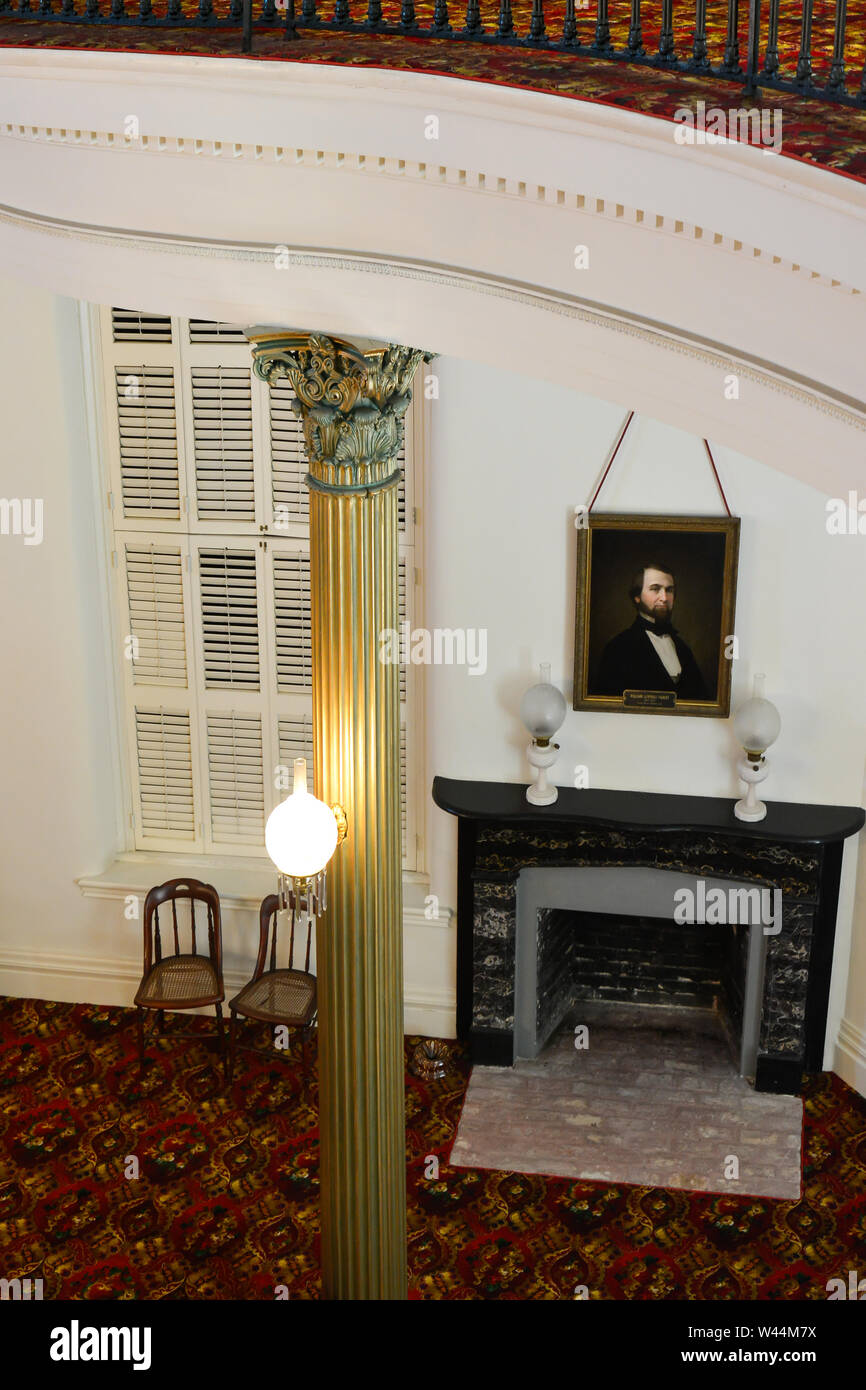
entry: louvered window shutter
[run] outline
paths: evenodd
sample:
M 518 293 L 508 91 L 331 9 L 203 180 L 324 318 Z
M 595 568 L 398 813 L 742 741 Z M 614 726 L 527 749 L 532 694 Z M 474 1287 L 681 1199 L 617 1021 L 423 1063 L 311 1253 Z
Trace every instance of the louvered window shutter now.
M 310 567 L 308 554 L 298 551 L 275 551 L 273 558 L 274 614 L 276 641 L 276 685 L 279 692 L 312 691 Z
M 191 345 L 210 344 L 228 342 L 237 343 L 248 351 L 248 340 L 241 326 L 220 322 L 214 322 L 192 319 L 189 323 L 189 340 Z
M 294 759 L 302 757 L 307 760 L 308 766 L 312 770 L 314 752 L 312 719 L 311 715 L 300 714 L 295 717 L 280 718 L 278 722 L 278 741 L 279 765 L 287 770 L 289 775 L 288 791 L 292 791 L 292 776 Z
M 118 616 L 131 659 L 122 663 L 127 694 L 128 742 L 137 796 L 134 812 L 136 847 L 168 851 L 177 846 L 265 858 L 263 838 L 266 814 L 291 790 L 292 761 L 302 755 L 313 765 L 312 682 L 308 469 L 301 421 L 291 408 L 292 388 L 285 379 L 270 386 L 253 377 L 245 335 L 239 326 L 114 309 L 101 315 L 109 408 L 116 412 L 117 432 L 110 446 L 111 480 L 108 502 L 114 526 Z M 415 621 L 413 430 L 411 410 L 400 454 L 398 624 Z M 416 668 L 399 668 L 401 822 L 405 868 L 416 868 L 413 748 Z
M 218 520 L 251 523 L 255 521 L 255 492 L 250 369 L 233 367 L 193 368 L 191 373 L 195 460 L 196 508 L 199 520 Z
M 113 308 L 112 313 L 112 339 L 115 343 L 132 341 L 170 344 L 172 340 L 172 326 L 171 317 L 145 314 L 135 311 Z
M 309 494 L 305 480 L 308 469 L 305 451 L 302 422 L 289 405 L 294 393 L 287 379 L 281 379 L 269 388 L 269 409 L 271 464 L 271 496 L 273 523 L 276 529 L 291 529 L 292 524 L 306 527 L 309 519 Z
M 136 705 L 134 713 L 140 816 L 137 840 L 144 847 L 159 848 L 176 840 L 191 841 L 195 839 L 195 822 L 192 751 L 189 712 L 142 707 Z
M 246 843 L 259 847 L 263 844 L 265 815 L 264 800 L 262 722 L 259 716 L 233 712 L 209 712 L 207 718 L 207 758 L 210 795 L 211 835 L 216 844 Z
M 173 368 L 141 365 L 115 366 L 115 379 L 123 514 L 125 518 L 155 520 L 161 518 L 178 520 L 180 516 L 180 495 L 174 377 Z
M 260 687 L 256 554 L 254 550 L 201 548 L 199 552 L 203 652 L 205 684 L 208 689 L 241 689 L 258 691 Z
M 125 547 L 126 577 L 133 680 L 136 685 L 154 685 L 187 688 L 187 664 L 182 557 L 181 548 L 127 543 Z

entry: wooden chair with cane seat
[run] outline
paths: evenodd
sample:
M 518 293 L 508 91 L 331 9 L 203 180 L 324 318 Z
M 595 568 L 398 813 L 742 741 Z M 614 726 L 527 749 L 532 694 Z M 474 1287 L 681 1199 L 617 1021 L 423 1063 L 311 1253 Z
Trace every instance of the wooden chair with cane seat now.
M 147 893 L 144 912 L 144 973 L 134 1000 L 137 1011 L 139 1062 L 144 1067 L 144 1026 L 145 1010 L 156 1011 L 158 1033 L 164 1033 L 164 1012 L 215 1006 L 219 1047 L 225 1063 L 225 1032 L 221 1006 L 225 996 L 222 969 L 221 920 L 219 898 L 214 887 L 194 879 L 175 879 L 153 888 Z M 178 902 L 189 901 L 190 953 L 182 953 L 178 917 Z M 171 903 L 170 929 L 174 947 L 174 954 L 164 954 L 159 909 Z M 198 953 L 197 945 L 196 903 L 205 904 L 207 954 Z M 173 1036 L 201 1038 L 200 1034 L 174 1032 Z
M 312 929 L 312 917 L 308 915 L 304 970 L 296 970 L 294 966 L 296 911 L 290 910 L 290 933 L 287 968 L 277 968 L 277 946 L 280 900 L 277 894 L 271 894 L 263 900 L 260 909 L 260 937 L 258 955 L 252 979 L 230 1002 L 230 1037 L 228 1071 L 229 1079 L 233 1077 L 237 1046 L 248 1050 L 261 1050 L 237 1043 L 237 1015 L 272 1025 L 301 1030 L 304 1084 L 306 1088 L 308 1076 L 307 1042 L 315 1024 L 317 1013 L 317 979 L 309 970 Z

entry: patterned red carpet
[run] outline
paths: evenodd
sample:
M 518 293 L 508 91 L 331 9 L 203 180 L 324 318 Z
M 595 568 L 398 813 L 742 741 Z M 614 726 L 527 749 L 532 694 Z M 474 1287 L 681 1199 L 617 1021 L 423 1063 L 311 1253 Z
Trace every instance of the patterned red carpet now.
M 319 1298 L 316 1087 L 306 1101 L 293 1061 L 244 1053 L 234 1086 L 224 1090 L 211 1046 L 212 1020 L 194 1019 L 203 1041 L 172 1039 L 160 1043 L 139 1082 L 133 1011 L 5 998 L 0 1001 L 0 1237 L 3 1277 L 43 1278 L 45 1299 L 273 1299 L 280 1283 L 294 1300 Z M 453 1168 L 447 1164 L 469 1071 L 462 1060 L 455 1079 L 430 1085 L 406 1078 L 410 1290 L 412 1298 L 467 1300 L 571 1300 L 580 1284 L 599 1300 L 826 1300 L 826 1280 L 866 1268 L 866 1102 L 831 1074 L 815 1078 L 807 1092 L 804 1197 L 796 1202 L 718 1196 Z M 439 1160 L 439 1180 L 425 1177 L 431 1155 Z M 128 1177 L 130 1155 L 139 1159 L 139 1177 Z
M 278 24 L 272 31 L 256 31 L 253 56 L 257 59 L 354 65 L 422 72 L 519 87 L 630 109 L 670 121 L 678 108 L 703 100 L 711 107 L 734 108 L 743 105 L 739 83 L 542 50 L 432 39 L 305 30 L 299 42 L 287 43 Z M 239 29 L 156 29 L 143 26 L 87 26 L 0 16 L 0 44 L 5 46 L 196 54 L 220 57 L 240 57 Z M 866 180 L 866 110 L 767 90 L 758 103 L 782 111 L 782 155 L 820 165 L 858 179 Z M 866 0 L 848 0 L 847 90 L 857 93 L 866 59 Z M 834 4 L 829 0 L 815 0 L 812 47 L 815 81 L 825 83 L 832 53 Z M 790 78 L 797 64 L 801 5 L 782 0 L 779 42 L 782 70 Z M 708 45 L 711 62 L 720 62 L 724 51 L 726 5 L 723 0 L 708 0 Z M 651 54 L 657 47 L 661 6 L 657 0 L 642 5 L 644 45 Z M 630 5 L 623 0 L 611 0 L 611 26 L 614 44 L 622 49 L 627 39 Z M 561 32 L 564 0 L 544 6 L 548 32 L 554 39 Z M 693 34 L 685 17 L 676 16 L 678 55 L 689 58 Z M 578 31 L 582 43 L 592 42 L 594 12 L 577 5 Z M 514 4 L 515 28 L 525 34 L 531 8 L 527 0 Z M 496 29 L 498 6 L 487 0 L 480 8 L 487 33 Z M 740 4 L 739 55 L 745 54 L 748 5 Z M 383 9 L 386 22 L 399 22 L 399 0 L 385 0 Z M 429 25 L 433 7 L 429 0 L 417 6 L 418 23 Z M 462 10 L 452 5 L 452 26 L 463 27 Z M 184 15 L 196 13 L 195 0 L 183 0 Z M 214 13 L 228 13 L 228 0 L 217 0 Z M 353 0 L 352 13 L 362 19 L 366 7 Z M 155 0 L 154 12 L 165 13 L 166 0 Z M 330 2 L 319 9 L 327 17 L 333 13 Z

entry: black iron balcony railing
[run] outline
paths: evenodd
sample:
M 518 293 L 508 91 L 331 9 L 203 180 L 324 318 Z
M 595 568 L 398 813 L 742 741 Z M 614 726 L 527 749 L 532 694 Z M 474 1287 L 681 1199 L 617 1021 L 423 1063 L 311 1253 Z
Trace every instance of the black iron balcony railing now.
M 759 88 L 787 91 L 848 105 L 866 106 L 866 0 L 843 0 L 803 0 L 797 4 L 760 0 L 698 0 L 675 23 L 672 0 L 591 0 L 569 0 L 497 0 L 467 0 L 466 6 L 436 0 L 417 6 L 411 0 L 368 0 L 365 13 L 359 0 L 328 0 L 328 12 L 314 0 L 283 0 L 216 0 L 200 0 L 194 9 L 188 0 L 70 0 L 0 0 L 0 18 L 88 24 L 241 29 L 243 52 L 251 51 L 253 33 L 281 28 L 287 40 L 301 38 L 303 31 L 396 35 L 563 52 L 727 80 L 742 86 L 749 97 Z

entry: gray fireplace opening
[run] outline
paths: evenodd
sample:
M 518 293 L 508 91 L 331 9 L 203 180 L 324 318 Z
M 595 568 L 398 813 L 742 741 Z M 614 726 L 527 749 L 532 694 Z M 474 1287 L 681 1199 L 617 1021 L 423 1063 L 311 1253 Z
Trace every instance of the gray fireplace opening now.
M 687 888 L 696 900 L 709 898 L 711 891 L 720 888 L 729 902 L 732 890 L 754 891 L 754 883 L 688 875 L 677 871 L 647 867 L 527 867 L 519 873 L 516 896 L 515 1003 L 514 1060 L 536 1058 L 565 1018 L 573 1013 L 580 991 L 572 988 L 571 943 L 579 938 L 581 926 L 595 917 L 599 925 L 615 931 L 617 919 L 628 919 L 639 924 L 657 923 L 669 941 L 680 940 L 685 948 L 696 943 L 691 933 L 717 933 L 724 943 L 726 987 L 719 1000 L 720 1021 L 732 1046 L 739 1075 L 754 1081 L 760 1031 L 767 938 L 761 921 L 709 925 L 674 921 L 675 893 Z M 671 1003 L 671 999 L 660 997 L 658 1003 Z M 662 927 L 669 922 L 670 935 Z M 619 998 L 628 998 L 628 989 Z

